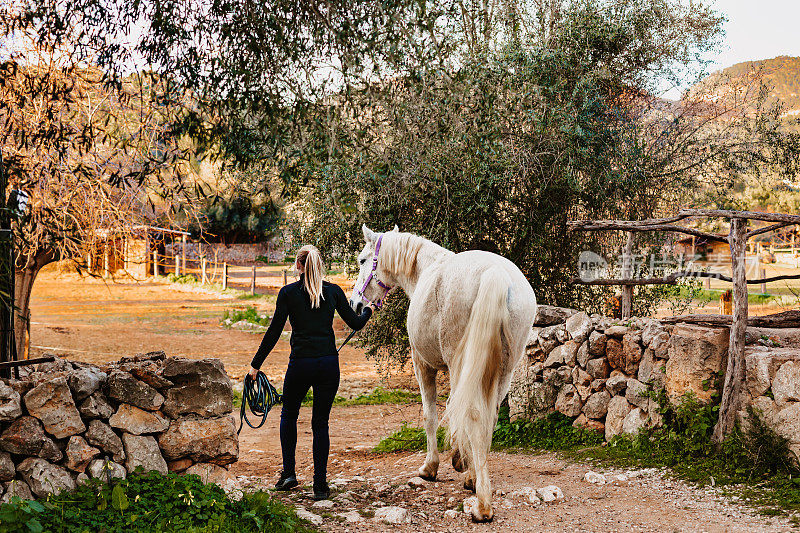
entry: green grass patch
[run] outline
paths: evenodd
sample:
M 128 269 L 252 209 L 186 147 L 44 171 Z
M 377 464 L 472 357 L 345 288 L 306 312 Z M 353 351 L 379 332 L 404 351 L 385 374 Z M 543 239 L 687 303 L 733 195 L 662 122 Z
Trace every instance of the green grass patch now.
M 411 427 L 404 424 L 402 428 L 379 442 L 372 450 L 377 453 L 388 453 L 400 451 L 416 451 L 425 450 L 427 445 L 427 440 L 425 432 L 422 428 Z M 446 430 L 440 426 L 437 431 L 437 436 L 438 448 L 443 451 L 447 446 L 446 437 Z
M 297 517 L 296 512 L 265 492 L 245 493 L 240 501 L 234 501 L 216 484 L 204 484 L 197 475 L 180 476 L 172 473 L 165 475 L 153 472 L 146 474 L 132 474 L 126 479 L 107 484 L 92 480 L 72 491 L 58 494 L 39 501 L 27 501 L 14 497 L 10 503 L 0 505 L 0 533 L 23 532 L 36 533 L 95 532 L 114 533 L 131 532 L 193 532 L 242 533 L 263 531 L 286 532 L 309 532 L 317 530 Z
M 265 327 L 269 326 L 270 322 L 270 318 L 269 315 L 260 313 L 255 307 L 245 307 L 247 308 L 235 309 L 226 309 L 223 313 L 222 322 L 228 324 L 226 327 L 230 327 L 230 324 L 243 321 Z
M 718 301 L 722 295 L 724 291 L 718 290 L 703 289 L 697 293 L 697 299 L 704 302 Z M 753 304 L 764 304 L 776 299 L 776 295 L 768 293 L 748 293 L 748 303 Z

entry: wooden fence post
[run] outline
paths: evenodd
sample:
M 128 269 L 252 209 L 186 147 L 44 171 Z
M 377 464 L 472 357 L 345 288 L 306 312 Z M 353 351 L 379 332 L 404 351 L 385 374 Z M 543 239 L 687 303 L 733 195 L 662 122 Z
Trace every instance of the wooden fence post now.
M 186 275 L 186 250 L 187 242 L 186 235 L 182 235 L 182 275 Z
M 158 258 L 158 253 L 157 249 L 153 251 L 153 276 L 156 277 L 159 275 Z
M 284 286 L 287 285 L 287 275 L 288 271 L 289 270 L 285 269 L 283 271 L 283 282 Z
M 765 270 L 762 266 L 759 270 L 759 277 L 763 279 L 764 278 L 766 278 L 766 274 Z M 765 295 L 767 291 L 765 282 L 762 282 L 760 285 L 761 293 Z
M 623 254 L 622 279 L 633 279 L 633 263 L 632 259 L 633 245 L 633 232 L 627 232 L 627 238 Z M 621 317 L 624 319 L 630 318 L 632 313 L 633 285 L 622 285 Z
M 202 273 L 201 278 L 201 282 L 202 284 L 206 284 L 208 280 L 207 279 L 207 261 L 204 255 L 201 259 L 201 271 Z
M 733 313 L 729 339 L 728 360 L 719 413 L 719 418 L 713 432 L 713 440 L 718 447 L 732 431 L 735 425 L 736 416 L 741 406 L 741 399 L 745 376 L 745 370 L 744 366 L 745 338 L 748 314 L 748 296 L 746 274 L 746 236 L 747 220 L 740 218 L 730 218 L 729 242 L 731 253 L 733 292 Z
M 228 285 L 228 266 L 227 262 L 223 263 L 222 285 L 223 290 L 226 290 Z
M 252 266 L 252 272 L 251 285 L 250 289 L 251 295 L 255 295 L 256 281 L 256 266 Z

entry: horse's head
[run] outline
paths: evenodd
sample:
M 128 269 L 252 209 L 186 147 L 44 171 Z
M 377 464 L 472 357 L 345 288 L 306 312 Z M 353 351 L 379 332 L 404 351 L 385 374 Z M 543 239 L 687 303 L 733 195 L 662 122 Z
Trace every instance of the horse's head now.
M 389 290 L 381 280 L 377 263 L 375 259 L 375 254 L 381 234 L 373 231 L 364 224 L 362 229 L 366 245 L 358 255 L 359 273 L 350 301 L 350 306 L 359 314 L 366 303 L 380 302 Z M 393 232 L 398 232 L 399 228 L 395 225 Z

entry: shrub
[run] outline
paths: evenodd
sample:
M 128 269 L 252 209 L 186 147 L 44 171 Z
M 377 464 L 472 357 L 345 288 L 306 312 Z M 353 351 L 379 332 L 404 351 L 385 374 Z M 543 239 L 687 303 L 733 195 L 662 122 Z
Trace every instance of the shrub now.
M 104 532 L 109 533 L 137 531 L 146 532 L 174 532 L 180 531 L 229 533 L 266 531 L 285 532 L 300 531 L 313 531 L 290 509 L 264 492 L 245 493 L 240 501 L 234 501 L 217 485 L 203 483 L 198 475 L 181 476 L 172 473 L 165 475 L 152 472 L 147 474 L 136 473 L 113 484 L 105 484 L 93 479 L 71 492 L 63 492 L 41 501 L 25 501 L 15 497 L 10 503 L 0 506 L 0 533 L 21 532 Z

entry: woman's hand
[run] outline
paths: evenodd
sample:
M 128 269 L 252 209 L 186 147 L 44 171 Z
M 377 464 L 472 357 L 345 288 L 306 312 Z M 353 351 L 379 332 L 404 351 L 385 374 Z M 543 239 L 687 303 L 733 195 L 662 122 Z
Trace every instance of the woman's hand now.
M 253 380 L 255 380 L 258 374 L 259 370 L 251 366 L 249 371 L 248 374 Z

